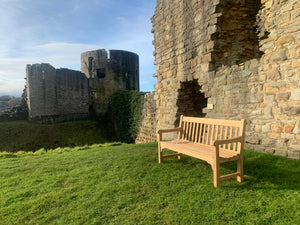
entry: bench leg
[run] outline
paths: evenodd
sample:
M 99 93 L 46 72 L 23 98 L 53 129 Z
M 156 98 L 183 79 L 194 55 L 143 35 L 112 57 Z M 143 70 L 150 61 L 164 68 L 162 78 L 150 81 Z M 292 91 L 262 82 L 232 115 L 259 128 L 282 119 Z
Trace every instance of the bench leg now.
M 237 162 L 237 172 L 241 173 L 239 174 L 241 175 L 237 176 L 237 181 L 239 182 L 243 182 L 243 158 L 240 158 Z
M 162 163 L 163 159 L 162 154 L 162 150 L 160 145 L 158 142 L 158 163 Z
M 181 154 L 179 152 L 178 154 L 178 160 L 182 159 L 181 158 Z
M 214 166 L 213 164 L 213 172 L 214 186 L 215 188 L 219 187 L 220 183 L 220 178 L 219 180 L 220 176 L 220 164 L 218 162 L 215 162 Z

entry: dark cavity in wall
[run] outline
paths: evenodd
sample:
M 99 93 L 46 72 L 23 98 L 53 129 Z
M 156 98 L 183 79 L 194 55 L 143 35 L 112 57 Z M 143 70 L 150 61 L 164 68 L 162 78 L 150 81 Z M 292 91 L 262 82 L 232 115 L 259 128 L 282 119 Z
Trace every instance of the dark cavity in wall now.
M 100 68 L 98 69 L 97 70 L 97 76 L 99 79 L 104 78 L 106 77 L 105 68 Z
M 178 91 L 178 97 L 176 105 L 178 106 L 178 111 L 176 117 L 175 126 L 178 126 L 179 124 L 180 115 L 199 117 L 205 117 L 206 114 L 202 112 L 203 109 L 207 107 L 207 98 L 205 98 L 205 94 L 200 92 L 201 88 L 201 87 L 198 82 L 199 81 L 195 79 L 190 81 L 181 82 L 180 88 Z
M 89 77 L 92 77 L 92 73 L 93 63 L 93 57 L 89 57 L 88 60 L 88 65 L 89 63 L 88 67 Z
M 217 8 L 217 12 L 221 13 L 221 17 L 218 18 L 218 30 L 212 38 L 215 40 L 215 46 L 214 51 L 212 54 L 216 69 L 223 66 L 229 66 L 239 64 L 254 58 L 260 58 L 262 54 L 259 50 L 259 39 L 257 35 L 257 24 L 256 19 L 261 7 L 261 3 L 260 0 L 221 0 Z

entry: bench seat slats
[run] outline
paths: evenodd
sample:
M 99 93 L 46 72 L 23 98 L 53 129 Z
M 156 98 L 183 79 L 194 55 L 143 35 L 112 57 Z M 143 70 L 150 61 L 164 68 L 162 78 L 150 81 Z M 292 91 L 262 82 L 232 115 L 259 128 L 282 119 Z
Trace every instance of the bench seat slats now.
M 206 161 L 211 164 L 214 160 L 215 154 L 215 147 L 213 146 L 209 146 L 192 142 L 177 140 L 169 142 L 162 142 L 160 147 L 164 148 L 172 150 L 172 149 L 180 153 L 191 156 L 196 158 L 205 160 Z M 219 149 L 219 157 L 222 162 L 229 161 L 237 159 L 240 156 L 237 152 Z

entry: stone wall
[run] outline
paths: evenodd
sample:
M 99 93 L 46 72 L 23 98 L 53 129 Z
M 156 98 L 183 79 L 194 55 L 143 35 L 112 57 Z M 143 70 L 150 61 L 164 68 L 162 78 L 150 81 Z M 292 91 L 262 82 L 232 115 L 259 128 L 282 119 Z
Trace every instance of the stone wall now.
M 299 128 L 300 112 L 300 5 L 297 0 L 229 0 L 157 0 L 157 5 L 152 20 L 154 37 L 156 74 L 157 80 L 155 91 L 157 129 L 175 127 L 178 123 L 179 114 L 217 118 L 238 119 L 243 118 L 247 119 L 247 131 L 246 148 L 257 151 L 272 153 L 291 158 L 300 159 L 300 132 Z
M 67 69 L 56 69 L 49 64 L 42 63 L 42 64 L 27 65 L 26 70 L 27 101 L 29 117 L 29 120 L 36 120 L 45 122 L 69 120 L 70 119 L 84 118 L 88 117 L 89 99 L 88 82 L 86 77 L 81 72 Z
M 142 111 L 142 120 L 139 131 L 137 137 L 135 141 L 136 144 L 141 143 L 153 142 L 157 141 L 156 128 L 156 104 L 154 100 L 154 92 L 150 93 L 145 93 L 144 96 L 144 103 Z
M 99 50 L 85 52 L 81 54 L 81 71 L 89 78 L 89 82 L 90 90 L 92 98 L 92 105 L 90 110 L 96 114 L 96 116 L 101 117 L 105 115 L 109 110 L 109 105 L 111 96 L 115 91 L 119 89 L 128 90 L 139 90 L 139 58 L 137 54 L 131 52 L 119 50 L 109 50 L 109 58 L 107 52 L 104 48 Z

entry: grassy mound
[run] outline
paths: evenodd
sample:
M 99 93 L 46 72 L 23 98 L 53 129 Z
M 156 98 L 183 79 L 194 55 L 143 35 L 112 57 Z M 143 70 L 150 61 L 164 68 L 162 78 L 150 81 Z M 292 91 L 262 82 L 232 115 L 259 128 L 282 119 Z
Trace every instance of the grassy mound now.
M 112 127 L 107 124 L 100 124 L 96 121 L 87 120 L 83 121 L 76 121 L 53 124 L 42 124 L 32 123 L 25 121 L 0 122 L 0 151 L 14 152 L 21 151 L 35 151 L 41 148 L 52 149 L 59 147 L 69 147 L 82 146 L 88 144 L 102 143 L 114 141 L 114 135 Z

